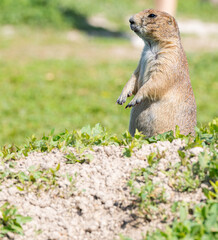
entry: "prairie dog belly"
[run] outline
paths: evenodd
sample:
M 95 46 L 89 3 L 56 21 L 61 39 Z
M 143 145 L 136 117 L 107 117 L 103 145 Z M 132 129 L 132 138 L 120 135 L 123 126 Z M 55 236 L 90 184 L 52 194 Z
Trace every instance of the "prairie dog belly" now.
M 136 129 L 146 135 L 149 136 L 153 135 L 153 124 L 155 117 L 153 116 L 151 103 L 148 102 L 150 101 L 148 101 L 135 106 L 131 109 L 129 127 L 129 131 L 132 136 L 134 136 Z
M 145 101 L 140 104 L 135 106 L 131 109 L 129 129 L 130 134 L 133 135 L 137 129 L 148 137 L 174 129 L 176 124 L 175 119 L 176 113 L 180 110 L 175 108 L 177 107 L 178 101 L 176 105 L 176 102 L 168 101 L 164 99 L 165 100 L 160 100 L 156 102 L 146 101 Z

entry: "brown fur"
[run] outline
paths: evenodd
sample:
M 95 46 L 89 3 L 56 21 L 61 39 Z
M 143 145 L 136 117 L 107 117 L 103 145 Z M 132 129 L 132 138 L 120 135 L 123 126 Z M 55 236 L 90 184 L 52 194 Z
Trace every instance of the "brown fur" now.
M 132 76 L 125 86 L 117 102 L 119 105 L 125 103 L 127 98 L 133 94 L 135 95 L 130 103 L 125 107 L 132 107 L 129 128 L 131 135 L 134 135 L 136 128 L 147 136 L 151 136 L 171 130 L 175 130 L 176 125 L 178 125 L 182 134 L 194 134 L 194 128 L 196 124 L 196 105 L 190 80 L 189 75 L 187 59 L 182 46 L 178 26 L 174 18 L 169 14 L 152 9 L 148 9 L 141 12 L 130 18 L 130 25 L 132 30 L 145 41 L 145 46 L 142 52 L 141 58 L 137 67 Z M 155 14 L 155 17 L 151 17 L 151 14 Z

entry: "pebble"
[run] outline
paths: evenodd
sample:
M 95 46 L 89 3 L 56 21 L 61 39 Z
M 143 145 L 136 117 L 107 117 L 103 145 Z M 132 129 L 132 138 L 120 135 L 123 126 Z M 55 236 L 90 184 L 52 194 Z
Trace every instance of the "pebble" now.
M 202 152 L 205 150 L 201 147 L 196 147 L 194 148 L 193 148 L 189 150 L 191 154 L 193 154 L 197 156 Z
M 106 209 L 109 208 L 113 207 L 113 201 L 111 200 L 107 200 L 105 203 L 105 207 Z

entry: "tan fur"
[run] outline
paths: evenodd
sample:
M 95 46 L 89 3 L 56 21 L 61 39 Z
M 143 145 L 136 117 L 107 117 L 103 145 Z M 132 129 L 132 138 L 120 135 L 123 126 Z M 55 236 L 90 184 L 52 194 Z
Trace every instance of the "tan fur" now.
M 196 105 L 189 76 L 188 65 L 185 53 L 181 44 L 180 35 L 177 23 L 173 17 L 166 13 L 151 9 L 147 9 L 130 18 L 130 25 L 132 30 L 140 37 L 144 40 L 145 44 L 139 63 L 136 69 L 130 79 L 125 86 L 117 102 L 119 105 L 125 103 L 127 98 L 133 94 L 135 95 L 130 103 L 125 107 L 132 107 L 129 128 L 131 135 L 134 135 L 136 128 L 148 137 L 171 130 L 175 130 L 176 125 L 178 125 L 182 134 L 194 134 L 194 128 L 196 124 Z M 150 16 L 154 13 L 155 17 Z

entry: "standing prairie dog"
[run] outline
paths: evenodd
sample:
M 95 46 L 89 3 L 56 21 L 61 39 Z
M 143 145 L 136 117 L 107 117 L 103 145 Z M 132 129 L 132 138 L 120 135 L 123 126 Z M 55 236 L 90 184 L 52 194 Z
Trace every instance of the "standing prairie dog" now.
M 176 125 L 178 125 L 182 134 L 186 135 L 190 133 L 193 135 L 196 124 L 196 104 L 190 80 L 186 56 L 181 43 L 180 35 L 178 26 L 174 18 L 167 13 L 152 9 L 148 9 L 136 14 L 129 19 L 131 29 L 144 41 L 145 45 L 138 66 L 125 86 L 120 96 L 116 102 L 121 105 L 126 102 L 126 98 L 134 94 L 134 97 L 126 107 L 132 107 L 130 118 L 129 131 L 133 137 L 137 129 L 148 137 L 162 133 L 171 130 L 175 130 Z

